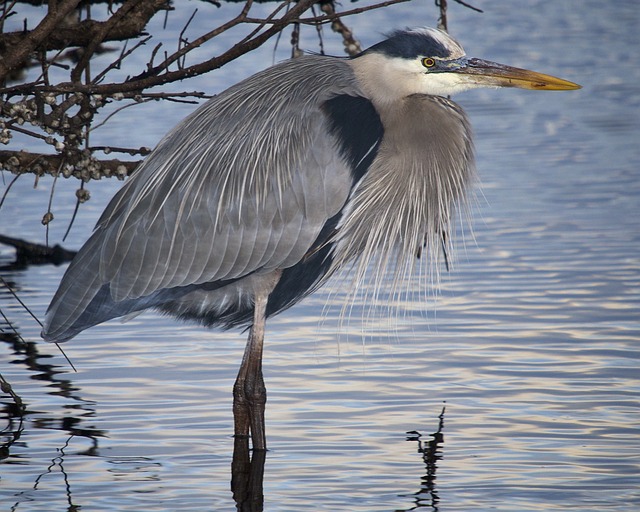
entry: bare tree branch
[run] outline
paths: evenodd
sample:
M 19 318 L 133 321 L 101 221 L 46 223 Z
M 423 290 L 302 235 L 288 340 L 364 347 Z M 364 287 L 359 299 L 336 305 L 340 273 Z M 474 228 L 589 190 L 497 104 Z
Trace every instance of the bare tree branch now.
M 179 101 L 207 97 L 203 92 L 151 93 L 150 88 L 179 81 L 212 71 L 263 44 L 291 24 L 319 26 L 331 22 L 333 30 L 341 34 L 347 53 L 352 55 L 360 51 L 360 46 L 351 30 L 341 21 L 342 17 L 359 14 L 410 0 L 386 0 L 372 5 L 336 13 L 334 0 L 283 0 L 265 17 L 257 18 L 250 15 L 254 0 L 242 0 L 238 14 L 191 41 L 185 41 L 183 30 L 178 38 L 178 48 L 160 62 L 154 63 L 160 48 L 158 44 L 151 50 L 147 68 L 123 81 L 105 82 L 109 72 L 121 68 L 125 60 L 151 40 L 152 35 L 147 35 L 127 49 L 126 43 L 113 61 L 92 77 L 87 72 L 92 57 L 105 49 L 104 42 L 142 37 L 147 22 L 159 11 L 172 9 L 169 0 L 126 0 L 104 21 L 75 18 L 71 24 L 62 21 L 79 6 L 79 0 L 50 1 L 48 12 L 34 29 L 0 35 L 0 48 L 7 50 L 6 57 L 0 61 L 0 78 L 5 77 L 37 53 L 42 71 L 39 77 L 25 83 L 8 84 L 0 88 L 0 144 L 9 144 L 13 132 L 37 139 L 53 148 L 52 154 L 7 149 L 0 152 L 0 167 L 16 174 L 26 173 L 74 176 L 85 181 L 111 175 L 122 177 L 132 171 L 138 163 L 115 160 L 99 160 L 93 153 L 101 151 L 105 154 L 117 148 L 89 146 L 88 139 L 95 115 L 109 102 L 127 100 L 114 113 L 152 98 Z M 183 65 L 187 55 L 216 37 L 240 25 L 251 26 L 251 30 L 235 44 L 217 55 L 191 65 Z M 63 65 L 62 58 L 72 59 L 68 81 L 50 81 L 49 67 Z M 319 5 L 324 15 L 303 16 L 314 4 Z M 16 4 L 5 4 L 1 15 L 5 21 Z M 144 155 L 147 148 L 122 150 L 131 155 Z M 110 115 L 100 123 L 112 122 Z
M 89 19 L 72 23 L 61 23 L 61 20 L 74 10 L 75 6 L 70 8 L 64 16 L 51 17 L 51 11 L 40 24 L 46 23 L 46 27 L 53 25 L 53 30 L 43 35 L 36 44 L 29 48 L 24 46 L 27 39 L 32 32 L 17 31 L 0 35 L 0 48 L 7 53 L 18 47 L 24 47 L 23 52 L 26 57 L 38 47 L 44 50 L 62 50 L 71 46 L 86 47 L 102 34 L 102 41 L 121 41 L 137 37 L 141 34 L 151 17 L 161 10 L 171 9 L 168 0 L 127 0 L 116 13 L 118 23 L 111 22 L 112 18 L 104 22 Z M 17 62 L 18 67 L 25 60 L 24 55 L 22 60 Z M 74 0 L 73 4 L 79 4 L 81 0 Z M 0 78 L 4 77 L 0 73 Z
M 36 48 L 40 46 L 56 29 L 65 17 L 78 6 L 81 0 L 64 0 L 61 2 L 51 2 L 49 6 L 49 13 L 34 30 L 27 32 L 21 40 L 19 46 L 15 47 L 10 51 L 3 47 L 4 58 L 0 60 L 0 83 L 4 83 L 8 73 L 14 70 L 22 64 Z
M 87 151 L 81 152 L 81 157 L 74 165 L 70 165 L 65 155 L 36 153 L 23 151 L 14 151 L 0 150 L 0 167 L 16 174 L 32 173 L 41 176 L 47 174 L 54 176 L 60 174 L 65 177 L 73 176 L 84 181 L 106 177 L 115 176 L 119 179 L 123 179 L 135 169 L 140 161 L 122 161 L 117 159 L 103 160 L 98 161 Z

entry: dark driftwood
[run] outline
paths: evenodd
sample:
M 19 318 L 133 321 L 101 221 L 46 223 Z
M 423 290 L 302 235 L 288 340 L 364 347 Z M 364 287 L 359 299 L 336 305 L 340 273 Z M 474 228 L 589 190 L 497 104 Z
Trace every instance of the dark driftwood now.
M 63 263 L 71 261 L 75 255 L 76 251 L 67 250 L 57 244 L 54 247 L 29 242 L 0 234 L 0 243 L 16 248 L 16 259 L 13 265 L 18 265 L 22 266 L 32 264 L 52 264 L 59 265 Z

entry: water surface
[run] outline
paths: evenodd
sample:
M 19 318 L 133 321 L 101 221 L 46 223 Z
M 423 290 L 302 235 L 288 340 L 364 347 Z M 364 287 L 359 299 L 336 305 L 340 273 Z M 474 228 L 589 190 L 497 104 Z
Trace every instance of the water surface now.
M 578 92 L 541 94 L 518 90 L 478 91 L 458 96 L 474 125 L 482 186 L 474 202 L 472 226 L 463 224 L 456 261 L 449 273 L 443 271 L 438 294 L 416 291 L 416 300 L 405 302 L 398 320 L 388 320 L 384 307 L 372 313 L 359 301 L 346 321 L 339 320 L 345 289 L 323 290 L 269 323 L 264 364 L 269 397 L 267 412 L 268 452 L 264 469 L 264 509 L 271 511 L 325 510 L 329 511 L 482 510 L 523 511 L 634 511 L 640 507 L 640 149 L 640 70 L 637 65 L 639 13 L 635 2 L 563 1 L 539 0 L 522 12 L 506 2 L 475 2 L 486 11 L 482 16 L 452 5 L 449 26 L 472 55 L 556 74 L 585 86 Z M 55 348 L 38 340 L 39 327 L 1 287 L 0 306 L 26 343 L 21 343 L 4 323 L 0 370 L 28 407 L 24 419 L 13 415 L 11 398 L 3 396 L 3 440 L 7 445 L 0 468 L 0 509 L 26 511 L 82 510 L 95 511 L 235 510 L 230 488 L 232 452 L 231 389 L 244 347 L 245 334 L 212 332 L 149 313 L 124 324 L 114 321 L 87 331 L 64 347 L 79 371 L 73 373 Z M 0 212 L 0 233 L 44 242 L 41 220 L 52 182 L 43 178 L 35 191 L 29 178 L 19 179 Z M 434 7 L 413 2 L 351 21 L 363 44 L 372 44 L 386 28 L 435 23 Z M 1 273 L 41 318 L 65 267 L 35 266 Z M 149 107 L 135 118 L 137 145 L 151 145 L 192 107 Z M 272 45 L 221 72 L 200 79 L 192 88 L 214 92 L 272 62 Z M 66 246 L 79 247 L 119 182 L 90 183 L 93 199 L 85 205 Z M 75 183 L 57 183 L 51 242 L 59 243 L 73 208 Z M 439 429 L 443 407 L 442 438 L 435 459 L 418 452 L 415 430 L 427 441 Z M 95 133 L 117 144 L 132 143 L 117 122 Z M 8 265 L 14 255 L 2 246 L 0 264 Z M 316 48 L 309 32 L 307 48 Z M 339 54 L 339 43 L 328 49 Z

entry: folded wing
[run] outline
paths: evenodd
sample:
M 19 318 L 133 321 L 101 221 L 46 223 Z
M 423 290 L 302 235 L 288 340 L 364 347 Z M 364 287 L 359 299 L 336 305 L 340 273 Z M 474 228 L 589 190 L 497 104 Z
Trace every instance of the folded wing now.
M 69 267 L 47 313 L 42 337 L 61 342 L 102 321 L 151 307 L 158 307 L 201 286 L 209 290 L 231 285 L 255 274 L 293 267 L 303 259 L 329 219 L 335 218 L 346 202 L 354 182 L 353 168 L 322 105 L 336 96 L 358 97 L 360 93 L 348 65 L 337 66 L 334 58 L 306 57 L 275 66 L 234 86 L 202 106 L 167 135 L 106 208 L 93 233 Z

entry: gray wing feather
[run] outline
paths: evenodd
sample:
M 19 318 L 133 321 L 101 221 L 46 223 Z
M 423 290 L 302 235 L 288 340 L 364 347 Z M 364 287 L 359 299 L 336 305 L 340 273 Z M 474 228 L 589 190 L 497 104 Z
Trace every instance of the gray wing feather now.
M 111 302 L 123 304 L 122 311 L 111 305 L 116 317 L 129 313 L 136 300 L 148 307 L 144 299 L 163 289 L 241 278 L 256 271 L 265 271 L 294 265 L 301 259 L 317 237 L 325 222 L 341 209 L 347 200 L 351 184 L 349 167 L 339 152 L 338 142 L 330 132 L 320 107 L 326 99 L 339 94 L 361 95 L 349 65 L 334 58 L 308 56 L 278 65 L 254 76 L 229 89 L 202 106 L 169 133 L 114 198 L 98 221 L 95 232 L 70 266 L 48 312 L 43 335 L 49 339 L 61 339 L 94 300 L 108 284 Z

